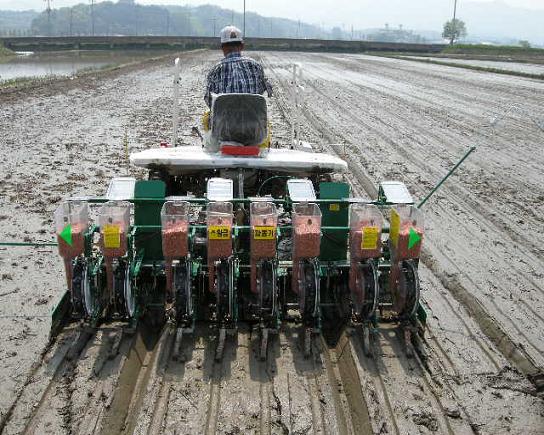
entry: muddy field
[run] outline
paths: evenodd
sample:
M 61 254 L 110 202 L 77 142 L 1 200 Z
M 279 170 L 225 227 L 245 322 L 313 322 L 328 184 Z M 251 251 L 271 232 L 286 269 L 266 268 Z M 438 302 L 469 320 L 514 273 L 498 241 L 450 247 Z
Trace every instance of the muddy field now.
M 171 331 L 123 335 L 113 324 L 92 334 L 71 327 L 52 345 L 47 344 L 50 314 L 63 289 L 62 263 L 53 248 L 0 248 L 0 431 L 4 433 L 226 433 L 537 434 L 544 433 L 544 401 L 536 392 L 536 377 L 544 368 L 544 186 L 544 82 L 394 59 L 353 55 L 282 53 L 252 53 L 263 61 L 276 91 L 270 102 L 276 142 L 287 143 L 290 129 L 290 64 L 297 62 L 303 67 L 306 105 L 302 114 L 303 138 L 324 150 L 345 157 L 350 166 L 350 180 L 357 195 L 373 197 L 378 180 L 397 179 L 405 182 L 417 198 L 422 198 L 472 144 L 480 147 L 426 206 L 426 248 L 421 273 L 423 302 L 429 315 L 425 346 L 429 356 L 427 367 L 417 358 L 407 359 L 395 325 L 381 325 L 374 344 L 374 358 L 365 358 L 358 329 L 349 330 L 333 344 L 319 337 L 314 344 L 320 350 L 309 360 L 303 359 L 298 328 L 288 324 L 273 342 L 267 363 L 257 361 L 258 334 L 242 327 L 236 339 L 229 338 L 223 362 L 213 363 L 213 333 L 201 326 L 184 346 L 185 362 L 173 360 Z M 80 194 L 103 194 L 111 176 L 142 173 L 127 166 L 122 140 L 126 131 L 132 151 L 154 146 L 170 136 L 172 67 L 166 59 L 103 74 L 0 95 L 0 145 L 3 156 L 0 175 L 0 241 L 47 241 L 53 238 L 52 212 L 63 197 Z M 191 133 L 205 107 L 202 97 L 205 73 L 219 53 L 203 51 L 183 54 L 182 142 L 197 142 Z

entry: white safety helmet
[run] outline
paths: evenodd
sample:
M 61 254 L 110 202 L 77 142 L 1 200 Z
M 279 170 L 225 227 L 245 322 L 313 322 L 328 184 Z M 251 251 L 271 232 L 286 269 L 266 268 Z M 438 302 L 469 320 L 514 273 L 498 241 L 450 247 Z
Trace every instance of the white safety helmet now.
M 221 40 L 221 44 L 223 44 L 235 42 L 243 42 L 243 39 L 241 30 L 234 26 L 226 26 L 221 30 L 220 34 Z

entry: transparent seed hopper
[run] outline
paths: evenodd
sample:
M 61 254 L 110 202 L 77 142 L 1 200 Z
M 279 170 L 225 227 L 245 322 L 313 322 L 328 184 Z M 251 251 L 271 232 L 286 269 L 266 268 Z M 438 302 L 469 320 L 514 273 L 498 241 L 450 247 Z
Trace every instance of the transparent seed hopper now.
M 130 222 L 130 203 L 123 201 L 109 201 L 101 206 L 98 213 L 98 217 L 100 229 L 100 247 L 104 256 L 108 258 L 116 258 L 124 256 L 127 252 L 127 238 Z
M 207 208 L 207 231 L 208 253 L 208 259 L 214 259 L 227 258 L 232 255 L 232 236 L 233 214 L 233 205 L 229 202 L 209 202 Z
M 409 259 L 414 259 L 419 258 L 421 250 L 422 242 L 424 231 L 424 220 L 423 213 L 418 209 L 411 205 L 398 205 L 391 208 L 390 225 L 390 246 L 393 258 L 398 261 Z
M 272 258 L 276 257 L 276 240 L 278 219 L 277 210 L 275 204 L 270 202 L 253 202 L 250 207 L 251 243 L 251 256 L 253 259 Z
M 59 253 L 62 257 L 72 259 L 84 253 L 84 234 L 87 230 L 89 225 L 89 214 L 88 203 L 81 201 L 66 201 L 57 208 L 54 215 L 55 219 Z
M 377 258 L 381 257 L 381 236 L 383 224 L 383 217 L 379 210 L 375 205 L 369 204 L 353 204 L 350 209 L 350 256 L 352 261 L 360 261 L 371 258 Z
M 293 259 L 318 257 L 320 253 L 321 229 L 321 224 L 322 218 L 320 209 L 316 203 L 298 203 L 294 204 L 292 217 L 293 233 Z
M 99 243 L 101 251 L 105 258 L 108 289 L 113 291 L 113 260 L 117 258 L 122 257 L 127 253 L 128 247 L 127 235 L 130 223 L 130 203 L 123 201 L 109 201 L 101 206 L 98 213 L 98 217 L 100 230 L 100 241 Z
M 85 243 L 84 236 L 89 226 L 89 214 L 88 203 L 81 201 L 65 201 L 56 210 L 54 214 L 59 254 L 64 258 L 65 269 L 68 288 L 71 288 L 72 272 L 72 267 L 71 263 L 73 259 L 84 253 Z
M 164 203 L 161 211 L 162 237 L 162 246 L 163 254 L 166 259 L 177 259 L 187 257 L 188 253 L 188 244 L 189 214 L 190 206 L 189 202 L 183 201 L 168 201 Z

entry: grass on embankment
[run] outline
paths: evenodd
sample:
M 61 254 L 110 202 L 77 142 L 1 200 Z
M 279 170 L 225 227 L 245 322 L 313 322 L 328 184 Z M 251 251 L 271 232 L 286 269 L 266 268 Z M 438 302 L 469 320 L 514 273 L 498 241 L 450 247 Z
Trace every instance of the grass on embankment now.
M 0 43 L 0 59 L 4 57 L 6 57 L 15 55 L 16 54 L 12 51 L 6 48 L 2 45 Z
M 544 49 L 515 46 L 505 46 L 483 45 L 458 44 L 446 47 L 441 52 L 441 54 L 453 54 L 476 55 L 503 56 L 544 57 Z

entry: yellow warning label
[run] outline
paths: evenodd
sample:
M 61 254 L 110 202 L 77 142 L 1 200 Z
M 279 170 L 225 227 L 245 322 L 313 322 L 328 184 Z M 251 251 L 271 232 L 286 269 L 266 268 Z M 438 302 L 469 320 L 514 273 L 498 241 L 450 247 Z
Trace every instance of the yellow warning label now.
M 396 247 L 398 243 L 398 239 L 400 230 L 400 216 L 396 210 L 392 209 L 391 208 L 390 230 L 390 239 L 394 247 L 395 246 Z
M 340 210 L 340 204 L 334 203 L 335 204 L 330 204 L 329 206 L 329 210 L 335 212 L 341 211 Z
M 256 240 L 274 240 L 276 236 L 276 227 L 272 226 L 255 226 L 253 230 L 253 238 Z
M 361 250 L 374 250 L 378 248 L 378 245 L 380 233 L 379 228 L 374 226 L 375 227 L 362 227 L 362 235 Z
M 104 226 L 103 231 L 104 243 L 104 247 L 110 249 L 116 249 L 120 248 L 120 227 L 117 225 L 113 225 L 109 224 Z
M 208 238 L 211 240 L 227 240 L 231 238 L 231 228 L 230 226 L 222 225 L 219 225 L 215 226 L 209 226 L 208 229 Z

